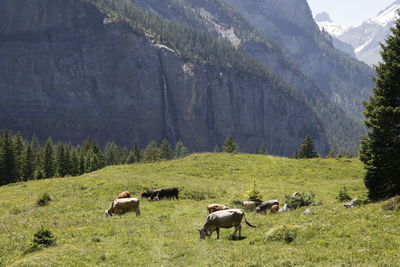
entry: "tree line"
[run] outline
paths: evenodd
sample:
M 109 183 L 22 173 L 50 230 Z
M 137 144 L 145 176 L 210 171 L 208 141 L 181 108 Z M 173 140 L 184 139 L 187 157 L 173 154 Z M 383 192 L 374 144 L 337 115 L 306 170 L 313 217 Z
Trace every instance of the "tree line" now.
M 98 143 L 90 139 L 84 140 L 81 145 L 74 146 L 70 144 L 56 143 L 49 137 L 44 144 L 40 144 L 35 135 L 30 142 L 24 139 L 19 133 L 15 134 L 7 130 L 0 131 L 0 185 L 17 182 L 55 177 L 75 176 L 94 171 L 109 165 L 128 164 L 140 162 L 150 162 L 180 158 L 188 155 L 188 150 L 182 142 L 178 141 L 173 149 L 170 143 L 165 138 L 159 146 L 155 141 L 152 141 L 142 150 L 136 141 L 130 150 L 127 146 L 120 147 L 114 142 L 109 142 L 105 145 L 104 149 L 100 149 Z

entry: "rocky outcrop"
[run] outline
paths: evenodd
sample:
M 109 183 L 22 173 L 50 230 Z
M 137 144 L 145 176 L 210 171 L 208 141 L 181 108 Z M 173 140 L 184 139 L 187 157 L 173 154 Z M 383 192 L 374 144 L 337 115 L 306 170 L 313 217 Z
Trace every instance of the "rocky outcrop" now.
M 92 5 L 78 0 L 3 0 L 0 4 L 0 114 L 1 127 L 19 131 L 28 138 L 34 133 L 42 140 L 50 136 L 57 140 L 76 143 L 89 136 L 102 143 L 110 140 L 129 145 L 136 139 L 142 144 L 167 137 L 172 143 L 180 139 L 194 151 L 212 150 L 216 144 L 221 145 L 227 135 L 232 134 L 239 144 L 242 151 L 253 151 L 256 146 L 265 145 L 270 153 L 290 156 L 308 133 L 312 135 L 320 153 L 326 153 L 328 148 L 325 134 L 317 117 L 301 98 L 296 98 L 282 88 L 274 86 L 266 79 L 229 69 L 223 69 L 209 64 L 184 61 L 172 50 L 136 32 L 124 23 L 114 22 Z

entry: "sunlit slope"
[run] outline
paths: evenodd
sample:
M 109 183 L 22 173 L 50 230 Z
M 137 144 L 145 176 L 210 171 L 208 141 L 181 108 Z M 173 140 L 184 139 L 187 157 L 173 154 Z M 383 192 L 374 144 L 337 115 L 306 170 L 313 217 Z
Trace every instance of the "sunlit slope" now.
M 343 264 L 357 266 L 400 265 L 400 235 L 399 214 L 382 210 L 381 203 L 346 210 L 335 198 L 345 184 L 351 196 L 358 197 L 366 194 L 362 183 L 363 169 L 359 160 L 345 159 L 331 159 L 297 160 L 267 156 L 221 154 L 196 154 L 180 160 L 166 162 L 108 167 L 99 171 L 75 178 L 64 178 L 35 181 L 0 187 L 0 261 L 3 265 L 28 266 L 42 265 L 51 266 L 127 266 L 272 266 L 277 265 L 330 266 Z M 266 199 L 278 199 L 282 202 L 286 193 L 314 191 L 320 205 L 311 207 L 313 214 L 303 215 L 304 208 L 284 214 L 262 215 L 246 212 L 247 220 L 256 225 L 256 229 L 250 228 L 243 223 L 242 233 L 246 238 L 240 241 L 231 241 L 227 239 L 234 229 L 221 229 L 221 240 L 215 240 L 215 233 L 211 240 L 199 241 L 197 230 L 207 217 L 206 204 L 219 203 L 234 206 L 233 201 L 244 199 L 244 193 L 252 187 L 253 180 Z M 176 186 L 181 189 L 181 200 L 152 202 L 143 199 L 141 204 L 142 216 L 137 217 L 133 214 L 105 218 L 104 212 L 119 191 L 130 190 L 136 196 L 146 188 L 154 188 Z M 55 246 L 32 253 L 24 253 L 35 231 L 42 225 L 50 229 L 57 238 Z M 297 235 L 292 243 L 268 241 L 265 237 L 270 230 L 285 225 L 294 226 Z M 35 201 L 43 192 L 48 192 L 53 198 L 49 205 L 36 208 Z

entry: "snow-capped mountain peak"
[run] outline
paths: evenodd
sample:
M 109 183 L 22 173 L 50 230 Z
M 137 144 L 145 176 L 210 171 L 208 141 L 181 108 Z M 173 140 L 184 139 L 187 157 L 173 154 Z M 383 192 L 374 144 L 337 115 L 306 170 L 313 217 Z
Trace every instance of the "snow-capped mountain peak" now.
M 383 27 L 387 26 L 390 22 L 393 22 L 397 17 L 398 19 L 398 11 L 400 8 L 400 1 L 398 1 L 394 3 L 385 10 L 379 13 L 378 16 L 370 20 L 370 21 L 375 23 Z
M 322 31 L 323 29 L 329 33 L 334 36 L 337 36 L 343 34 L 347 29 L 347 27 L 345 27 L 335 24 L 331 19 L 329 14 L 325 12 L 323 12 L 316 15 L 314 19 L 317 24 L 320 28 Z

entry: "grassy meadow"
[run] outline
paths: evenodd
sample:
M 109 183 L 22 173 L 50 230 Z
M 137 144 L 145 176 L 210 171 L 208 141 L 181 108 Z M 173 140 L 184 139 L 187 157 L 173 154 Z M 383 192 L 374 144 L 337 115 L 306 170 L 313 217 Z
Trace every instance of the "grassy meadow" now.
M 192 154 L 181 160 L 108 167 L 79 177 L 56 178 L 9 185 L 0 188 L 0 266 L 304 266 L 400 266 L 400 213 L 382 210 L 382 203 L 378 203 L 347 209 L 336 198 L 340 189 L 345 185 L 352 197 L 364 197 L 366 192 L 362 179 L 364 172 L 361 162 L 355 159 L 324 159 L 298 160 L 268 156 L 240 154 Z M 254 180 L 266 200 L 277 199 L 282 203 L 285 195 L 295 192 L 314 192 L 319 205 L 311 206 L 312 214 L 303 215 L 305 207 L 282 214 L 257 214 L 251 211 L 246 212 L 247 220 L 258 227 L 250 228 L 243 222 L 242 235 L 247 238 L 239 241 L 230 240 L 233 229 L 221 229 L 221 239 L 216 241 L 216 234 L 210 239 L 200 241 L 197 229 L 205 222 L 207 204 L 218 203 L 236 207 L 234 201 L 243 200 L 245 193 L 252 188 Z M 142 215 L 137 218 L 134 213 L 106 218 L 104 211 L 119 192 L 129 190 L 136 196 L 146 188 L 170 187 L 175 186 L 180 188 L 180 200 L 152 202 L 142 199 L 141 206 Z M 42 226 L 50 229 L 56 237 L 56 245 L 33 252 L 27 252 L 34 233 Z M 274 240 L 269 238 L 278 229 L 289 229 L 293 242 L 286 242 L 278 237 Z M 36 206 L 36 199 L 46 191 L 52 198 L 48 205 L 41 207 Z

